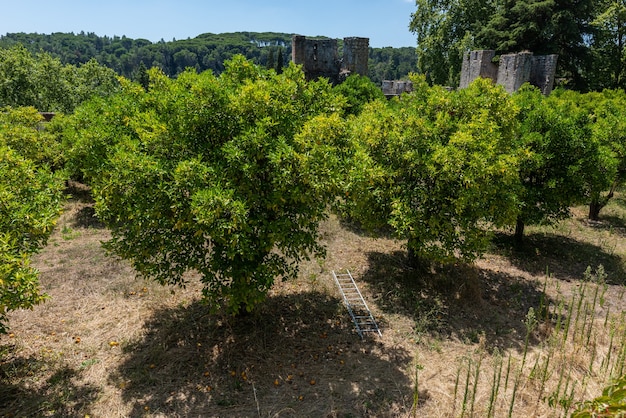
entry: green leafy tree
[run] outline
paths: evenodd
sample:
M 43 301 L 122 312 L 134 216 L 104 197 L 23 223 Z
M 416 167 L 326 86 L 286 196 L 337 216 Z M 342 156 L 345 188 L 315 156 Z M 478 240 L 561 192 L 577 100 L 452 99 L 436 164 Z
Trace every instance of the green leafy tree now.
M 474 44 L 473 39 L 480 28 L 484 26 L 493 12 L 495 5 L 493 0 L 488 1 L 472 0 L 467 1 L 449 0 L 416 0 L 416 11 L 411 15 L 410 30 L 417 35 L 417 65 L 420 73 L 425 74 L 429 83 L 434 84 L 452 86 L 458 86 L 463 56 L 465 52 L 473 48 Z
M 279 46 L 277 56 L 276 65 L 275 69 L 277 74 L 281 74 L 283 71 L 284 65 L 283 48 Z
M 356 74 L 352 74 L 343 82 L 334 87 L 334 90 L 338 93 L 344 96 L 347 100 L 346 113 L 354 115 L 359 114 L 367 103 L 376 100 L 384 100 L 385 97 L 380 87 L 376 85 L 367 77 Z
M 62 112 L 69 113 L 80 103 L 95 95 L 107 95 L 113 93 L 118 87 L 117 77 L 113 70 L 100 65 L 95 61 L 90 61 L 78 67 L 71 65 L 63 65 L 60 60 L 46 53 L 39 53 L 32 55 L 21 44 L 9 49 L 0 49 L 0 106 L 11 106 L 16 107 L 31 106 L 41 111 Z
M 9 311 L 17 309 L 28 309 L 43 301 L 47 297 L 40 291 L 37 270 L 30 266 L 30 256 L 45 245 L 60 212 L 62 183 L 61 176 L 53 174 L 46 166 L 37 164 L 32 160 L 24 157 L 23 153 L 41 163 L 47 160 L 46 150 L 42 150 L 37 142 L 41 137 L 38 127 L 33 125 L 32 111 L 28 109 L 3 109 L 0 113 L 0 333 L 6 332 Z
M 623 90 L 605 90 L 601 92 L 580 93 L 572 91 L 556 90 L 551 99 L 557 99 L 562 103 L 559 107 L 569 114 L 584 112 L 588 117 L 592 137 L 588 139 L 586 149 L 598 151 L 587 155 L 592 159 L 586 162 L 584 176 L 589 203 L 589 219 L 598 220 L 600 212 L 608 203 L 619 186 L 623 184 L 626 177 L 626 96 Z
M 626 3 L 622 0 L 604 0 L 597 2 L 598 12 L 591 23 L 595 31 L 591 48 L 594 56 L 594 67 L 591 74 L 597 81 L 591 86 L 597 90 L 605 88 L 626 88 Z
M 273 48 L 269 48 L 267 57 L 266 66 L 267 69 L 274 69 L 276 66 L 276 60 L 274 54 L 274 50 Z
M 307 83 L 301 70 L 291 64 L 280 76 L 238 56 L 226 64 L 228 69 L 218 77 L 209 72 L 198 74 L 189 70 L 173 80 L 153 69 L 148 91 L 132 83 L 124 84 L 122 94 L 86 105 L 85 112 L 79 109 L 71 123 L 74 156 L 88 163 L 82 172 L 93 187 L 98 216 L 110 226 L 113 238 L 105 245 L 113 252 L 131 261 L 138 272 L 165 284 L 185 284 L 187 271 L 197 271 L 204 286 L 203 295 L 211 302 L 225 302 L 232 313 L 249 311 L 262 301 L 276 279 L 296 276 L 298 262 L 312 254 L 324 254 L 317 240 L 319 221 L 327 217 L 327 206 L 333 201 L 340 183 L 340 160 L 345 152 L 345 126 L 337 113 L 342 104 L 326 81 Z M 98 119 L 90 118 L 101 109 L 105 110 Z M 103 155 L 106 163 L 96 163 Z
M 470 262 L 486 250 L 489 240 L 488 225 L 506 225 L 516 219 L 518 208 L 517 195 L 519 191 L 516 108 L 506 91 L 481 78 L 459 92 L 449 92 L 439 87 L 429 87 L 423 78 L 413 78 L 414 92 L 389 102 L 376 101 L 365 107 L 362 113 L 351 121 L 350 130 L 359 146 L 349 178 L 345 212 L 368 229 L 391 228 L 397 237 L 407 240 L 410 258 L 414 262 L 421 260 L 452 261 L 459 257 Z
M 626 178 L 626 95 L 623 89 L 617 90 L 605 90 L 601 93 L 593 94 L 595 104 L 594 121 L 592 126 L 594 138 L 599 144 L 601 155 L 600 161 L 594 168 L 598 178 L 596 182 L 591 182 L 589 218 L 593 220 L 598 220 L 600 211 L 606 206 L 619 186 L 623 185 Z
M 522 242 L 525 225 L 547 223 L 568 217 L 570 206 L 585 201 L 587 177 L 593 166 L 597 164 L 598 151 L 597 143 L 592 140 L 591 129 L 587 112 L 573 108 L 557 98 L 544 97 L 538 89 L 527 85 L 513 96 L 515 102 L 520 108 L 521 140 L 525 155 L 521 162 L 519 175 L 524 189 L 520 194 L 521 210 L 516 222 L 515 238 L 518 242 Z
M 598 13 L 597 3 L 590 0 L 491 0 L 487 1 L 473 0 L 468 1 L 450 0 L 416 0 L 416 11 L 412 15 L 410 28 L 417 36 L 418 65 L 420 72 L 426 74 L 430 83 L 458 86 L 463 54 L 472 49 L 494 49 L 498 55 L 525 50 L 538 54 L 559 54 L 557 75 L 568 79 L 573 87 L 587 90 L 595 75 L 588 73 L 591 67 L 590 40 L 594 39 L 595 30 L 590 24 Z

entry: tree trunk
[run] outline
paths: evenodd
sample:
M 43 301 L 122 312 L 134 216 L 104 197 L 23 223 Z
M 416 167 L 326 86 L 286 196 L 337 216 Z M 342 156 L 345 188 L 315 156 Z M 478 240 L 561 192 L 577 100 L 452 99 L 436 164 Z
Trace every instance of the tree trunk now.
M 417 247 L 417 239 L 415 238 L 410 238 L 408 239 L 407 248 L 408 252 L 407 257 L 408 263 L 410 267 L 414 268 L 418 268 L 420 265 L 420 261 L 419 257 L 416 252 L 415 248 Z
M 516 222 L 515 235 L 515 240 L 516 244 L 521 245 L 523 242 L 524 231 L 525 225 L 523 220 L 519 217 L 518 217 Z
M 589 210 L 588 219 L 595 221 L 599 221 L 599 214 L 604 205 L 601 204 L 597 199 L 593 199 L 590 203 L 589 206 Z
M 617 186 L 617 181 L 611 187 L 610 191 L 605 198 L 601 198 L 600 194 L 593 195 L 589 207 L 589 212 L 588 217 L 590 220 L 599 221 L 599 214 L 602 209 L 607 205 L 609 201 L 614 195 L 614 191 Z

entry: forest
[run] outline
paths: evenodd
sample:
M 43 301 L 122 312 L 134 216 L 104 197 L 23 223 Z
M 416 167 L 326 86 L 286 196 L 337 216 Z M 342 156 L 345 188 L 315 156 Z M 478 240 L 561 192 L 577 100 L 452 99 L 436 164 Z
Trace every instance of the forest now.
M 224 62 L 239 53 L 259 65 L 271 68 L 275 68 L 279 61 L 285 66 L 291 59 L 291 34 L 273 33 L 238 32 L 219 34 L 206 33 L 192 39 L 152 42 L 145 39 L 132 39 L 125 36 L 99 36 L 93 33 L 64 33 L 42 34 L 11 33 L 0 36 L 0 48 L 9 48 L 18 44 L 25 46 L 32 53 L 45 52 L 58 59 L 64 64 L 80 65 L 94 59 L 125 77 L 132 79 L 136 77 L 141 68 L 157 67 L 169 76 L 175 76 L 190 67 L 200 71 L 210 70 L 219 75 L 224 69 Z M 379 86 L 383 80 L 393 80 L 406 79 L 409 73 L 417 70 L 417 58 L 414 48 L 409 47 L 399 48 L 387 47 L 383 48 L 370 48 L 369 78 Z M 340 49 L 342 41 L 338 40 Z

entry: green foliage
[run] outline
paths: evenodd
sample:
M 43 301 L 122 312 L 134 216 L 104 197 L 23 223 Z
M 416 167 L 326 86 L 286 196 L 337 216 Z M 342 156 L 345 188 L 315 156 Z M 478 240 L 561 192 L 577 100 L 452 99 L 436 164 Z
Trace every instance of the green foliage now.
M 5 109 L 0 115 L 0 332 L 6 332 L 7 313 L 11 310 L 22 308 L 31 308 L 45 299 L 39 289 L 37 271 L 29 265 L 29 257 L 45 245 L 60 212 L 62 181 L 60 176 L 52 174 L 44 164 L 49 157 L 36 141 L 45 136 L 39 132 L 34 115 L 39 116 L 31 109 Z M 21 153 L 33 159 L 25 158 Z M 25 139 L 20 143 L 19 138 Z
M 64 121 L 62 140 L 62 145 L 66 158 L 65 167 L 70 178 L 83 181 L 89 183 L 91 179 L 99 177 L 103 171 L 109 170 L 109 157 L 113 154 L 115 146 L 120 142 L 127 140 L 133 133 L 133 129 L 129 125 L 129 116 L 138 112 L 142 105 L 141 98 L 145 91 L 142 87 L 122 78 L 120 87 L 123 93 L 113 95 L 109 97 L 95 97 L 77 108 L 74 113 Z M 150 70 L 154 73 L 158 70 Z
M 398 237 L 407 239 L 409 247 L 418 257 L 444 261 L 454 260 L 457 256 L 470 261 L 485 252 L 489 236 L 485 225 L 506 225 L 517 216 L 519 183 L 518 171 L 516 107 L 505 91 L 480 78 L 468 88 L 457 92 L 449 92 L 441 88 L 428 87 L 423 77 L 414 79 L 414 92 L 390 103 L 374 102 L 350 123 L 351 131 L 360 148 L 354 159 L 347 192 L 346 212 L 369 229 L 390 226 Z
M 378 99 L 384 100 L 385 96 L 382 92 L 381 88 L 376 85 L 367 77 L 356 75 L 351 75 L 344 81 L 333 88 L 338 93 L 347 98 L 346 112 L 347 114 L 356 115 L 361 112 L 365 104 Z
M 602 395 L 592 400 L 581 403 L 572 415 L 572 418 L 614 417 L 626 417 L 626 376 L 622 376 L 603 390 Z
M 114 72 L 92 60 L 78 67 L 71 65 L 63 65 L 59 59 L 54 58 L 48 53 L 38 52 L 33 55 L 21 44 L 8 49 L 0 49 L 0 79 L 4 81 L 0 85 L 0 106 L 11 106 L 16 107 L 31 106 L 41 111 L 70 112 L 80 103 L 94 95 L 107 95 L 116 90 L 118 83 Z
M 558 77 L 567 78 L 574 89 L 586 89 L 593 76 L 587 74 L 588 80 L 583 77 L 590 64 L 591 55 L 588 45 L 593 32 L 588 23 L 593 17 L 597 8 L 596 2 L 589 0 L 548 0 L 515 0 L 517 1 L 491 2 L 487 22 L 476 31 L 472 32 L 475 37 L 475 45 L 480 48 L 493 49 L 499 54 L 528 50 L 536 54 L 559 54 L 557 73 Z
M 527 50 L 537 54 L 558 54 L 557 77 L 566 81 L 569 87 L 579 90 L 610 88 L 621 86 L 613 81 L 624 69 L 624 20 L 619 20 L 614 1 L 570 0 L 541 1 L 535 0 L 491 0 L 487 1 L 477 0 L 458 1 L 454 0 L 417 0 L 409 29 L 417 35 L 418 68 L 421 73 L 426 74 L 429 82 L 442 85 L 457 86 L 464 52 L 474 49 L 494 49 L 497 55 Z
M 570 205 L 584 202 L 586 190 L 586 179 L 593 167 L 597 165 L 598 151 L 597 143 L 592 140 L 589 116 L 587 112 L 571 106 L 557 97 L 544 97 L 538 89 L 526 85 L 512 97 L 520 109 L 521 143 L 525 155 L 521 162 L 519 175 L 524 191 L 520 194 L 521 210 L 518 219 L 517 239 L 521 239 L 523 232 L 523 225 L 551 222 L 568 217 Z
M 219 76 L 225 69 L 224 63 L 239 54 L 258 65 L 275 69 L 279 75 L 292 54 L 291 45 L 292 34 L 266 32 L 262 33 L 250 32 L 216 34 L 206 33 L 191 39 L 153 42 L 143 39 L 133 39 L 122 36 L 107 37 L 89 33 L 70 34 L 72 33 L 36 34 L 14 33 L 0 36 L 0 48 L 10 48 L 18 44 L 22 45 L 32 53 L 46 51 L 64 64 L 70 64 L 78 67 L 92 59 L 112 69 L 120 75 L 130 79 L 136 79 L 143 64 L 145 68 L 159 67 L 166 75 L 173 77 L 189 68 L 200 71 L 210 70 Z M 375 84 L 380 85 L 384 79 L 400 79 L 415 71 L 417 58 L 413 47 L 395 48 L 370 48 L 370 77 Z M 275 57 L 274 65 L 271 65 L 271 56 Z
M 420 73 L 425 74 L 429 83 L 438 85 L 457 86 L 459 82 L 463 53 L 474 47 L 473 38 L 480 28 L 483 27 L 492 11 L 494 1 L 487 2 L 478 0 L 465 1 L 445 0 L 416 0 L 416 10 L 411 17 L 410 30 L 417 35 L 417 45 L 418 67 Z
M 130 260 L 139 273 L 163 283 L 184 285 L 187 271 L 198 271 L 204 284 L 204 296 L 212 303 L 226 302 L 231 312 L 249 311 L 262 301 L 276 278 L 292 277 L 297 274 L 297 263 L 311 254 L 324 254 L 318 242 L 318 222 L 326 217 L 327 206 L 333 201 L 341 180 L 339 168 L 346 148 L 344 123 L 338 115 L 342 102 L 326 81 L 306 82 L 301 70 L 291 64 L 280 76 L 238 56 L 226 63 L 226 70 L 219 78 L 209 72 L 186 71 L 173 81 L 157 70 L 151 70 L 148 91 L 132 83 L 124 84 L 122 93 L 106 100 L 96 100 L 79 109 L 69 123 L 68 137 L 72 145 L 72 166 L 81 172 L 93 187 L 98 216 L 112 229 L 112 238 L 106 245 L 111 251 Z
M 598 13 L 591 23 L 594 30 L 594 42 L 591 47 L 591 52 L 594 58 L 592 72 L 595 79 L 591 87 L 597 90 L 604 88 L 626 88 L 626 82 L 626 41 L 626 4 L 621 0 L 602 0 L 597 2 L 598 6 Z
M 0 109 L 0 135 L 2 138 L 2 143 L 19 153 L 23 157 L 33 162 L 37 165 L 46 165 L 50 167 L 59 167 L 62 159 L 60 145 L 55 135 L 49 130 L 45 128 L 43 118 L 35 108 L 31 107 L 19 107 L 17 108 L 8 108 Z
M 582 94 L 571 91 L 557 90 L 552 94 L 552 99 L 559 101 L 567 114 L 580 113 L 588 115 L 588 123 L 591 130 L 591 137 L 587 141 L 588 150 L 598 152 L 589 156 L 583 173 L 586 184 L 586 193 L 590 203 L 589 218 L 597 220 L 600 211 L 613 196 L 616 189 L 622 184 L 626 176 L 626 96 L 623 90 L 605 90 L 601 93 L 593 92 Z

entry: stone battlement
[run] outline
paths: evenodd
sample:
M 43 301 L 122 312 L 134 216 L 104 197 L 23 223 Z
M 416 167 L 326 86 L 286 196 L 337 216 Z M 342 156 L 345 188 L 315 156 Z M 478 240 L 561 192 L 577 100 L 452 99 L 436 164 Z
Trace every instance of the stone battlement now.
M 495 51 L 491 50 L 470 51 L 464 55 L 463 59 L 460 84 L 459 88 L 465 88 L 474 80 L 479 77 L 491 79 L 496 83 L 504 86 L 505 90 L 510 93 L 517 91 L 526 81 L 539 88 L 544 95 L 549 95 L 553 88 L 558 55 L 534 56 L 532 52 L 527 51 L 518 53 L 501 55 L 498 66 L 494 63 Z

